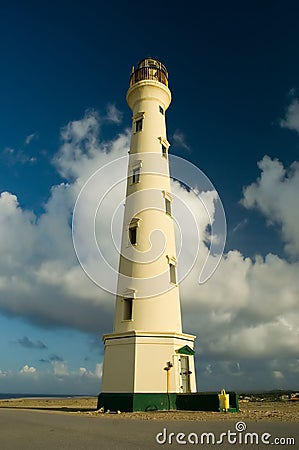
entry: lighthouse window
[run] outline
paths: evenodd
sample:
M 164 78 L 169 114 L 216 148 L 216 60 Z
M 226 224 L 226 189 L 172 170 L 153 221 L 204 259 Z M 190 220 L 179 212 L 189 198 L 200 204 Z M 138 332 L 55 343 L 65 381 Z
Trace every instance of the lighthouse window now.
M 143 120 L 144 119 L 138 119 L 138 121 L 137 119 L 135 123 L 136 127 L 136 132 L 138 132 L 142 130 Z
M 163 107 L 159 105 L 159 112 L 163 115 L 164 115 L 164 111 Z
M 130 242 L 132 245 L 136 245 L 137 243 L 137 225 L 135 226 L 130 226 L 129 231 L 129 238 Z
M 138 168 L 133 169 L 132 182 L 134 184 L 139 182 L 140 180 L 140 167 L 136 167 Z
M 170 282 L 176 284 L 176 269 L 175 265 L 170 263 L 169 265 L 170 273 Z
M 126 298 L 124 299 L 123 316 L 123 320 L 132 320 L 133 304 L 133 299 L 131 298 Z
M 167 198 L 165 198 L 165 206 L 166 214 L 170 215 L 171 217 L 171 201 Z
M 165 145 L 163 143 L 162 146 L 162 154 L 166 159 L 167 157 L 167 149 Z

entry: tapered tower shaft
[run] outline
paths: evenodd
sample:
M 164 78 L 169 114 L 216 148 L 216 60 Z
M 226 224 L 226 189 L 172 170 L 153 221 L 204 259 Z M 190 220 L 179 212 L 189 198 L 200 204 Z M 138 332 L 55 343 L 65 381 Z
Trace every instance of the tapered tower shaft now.
M 167 85 L 168 79 L 165 67 L 156 61 L 146 60 L 131 74 L 130 87 L 127 94 L 127 101 L 133 113 L 131 141 L 128 170 L 126 201 L 119 271 L 118 293 L 115 314 L 114 332 L 122 332 L 132 330 L 163 331 L 182 332 L 179 294 L 179 288 L 177 284 L 177 268 L 174 229 L 172 214 L 168 154 L 169 145 L 166 133 L 165 113 L 171 101 L 171 94 Z M 131 296 L 132 300 L 130 319 L 126 318 L 126 301 L 123 296 Z

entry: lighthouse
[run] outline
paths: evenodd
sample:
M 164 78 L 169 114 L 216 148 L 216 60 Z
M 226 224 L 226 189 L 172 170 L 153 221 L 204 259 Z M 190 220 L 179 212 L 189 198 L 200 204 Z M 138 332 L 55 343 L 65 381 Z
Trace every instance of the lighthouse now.
M 101 393 L 98 400 L 98 406 L 106 409 L 126 411 L 174 408 L 175 399 L 178 394 L 188 394 L 196 392 L 196 383 L 194 361 L 194 345 L 195 335 L 182 333 L 182 325 L 178 274 L 179 262 L 177 258 L 175 238 L 175 222 L 172 209 L 173 196 L 171 192 L 169 165 L 169 145 L 166 129 L 166 112 L 171 102 L 171 94 L 168 84 L 168 73 L 164 65 L 156 59 L 146 58 L 139 62 L 136 68 L 132 68 L 129 88 L 126 96 L 127 102 L 132 112 L 132 129 L 128 163 L 126 197 L 124 205 L 124 214 L 113 332 L 103 336 L 104 348 L 104 360 Z

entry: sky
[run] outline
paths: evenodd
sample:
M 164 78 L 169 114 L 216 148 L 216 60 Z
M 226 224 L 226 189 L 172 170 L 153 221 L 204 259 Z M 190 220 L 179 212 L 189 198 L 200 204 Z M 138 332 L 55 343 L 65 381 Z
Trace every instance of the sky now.
M 0 392 L 47 394 L 98 394 L 100 390 L 103 355 L 102 334 L 112 331 L 114 297 L 90 281 L 77 260 L 72 241 L 72 214 L 77 196 L 87 179 L 100 167 L 126 155 L 130 144 L 131 112 L 125 100 L 132 65 L 149 55 L 162 61 L 168 68 L 172 102 L 166 115 L 170 153 L 190 161 L 209 178 L 221 198 L 227 222 L 227 238 L 223 257 L 215 273 L 206 283 L 199 285 L 197 265 L 180 285 L 184 332 L 196 334 L 196 366 L 198 390 L 230 390 L 298 389 L 299 361 L 299 162 L 299 33 L 297 23 L 299 7 L 296 1 L 232 2 L 163 2 L 158 4 L 87 1 L 79 3 L 62 0 L 47 5 L 33 1 L 8 2 L 2 8 L 0 22 L 1 45 L 0 104 L 1 125 L 0 148 Z M 98 218 L 98 233 L 109 254 L 111 243 L 106 242 L 109 206 Z M 192 194 L 173 183 L 172 188 L 182 196 L 190 207 L 196 209 Z M 206 237 L 209 231 L 207 219 L 196 210 L 201 235 Z M 212 192 L 204 194 L 213 219 L 215 203 Z M 201 258 L 208 253 L 207 241 L 200 242 Z M 193 244 L 190 232 L 185 241 L 187 255 Z M 113 202 L 121 202 L 121 192 L 116 192 Z

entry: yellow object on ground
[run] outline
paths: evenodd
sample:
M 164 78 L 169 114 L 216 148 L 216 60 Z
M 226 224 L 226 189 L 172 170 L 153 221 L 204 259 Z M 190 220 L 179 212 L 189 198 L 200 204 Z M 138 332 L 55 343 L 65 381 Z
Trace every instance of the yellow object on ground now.
M 220 411 L 228 411 L 229 409 L 229 394 L 226 394 L 226 393 L 225 389 L 222 389 L 220 394 L 218 394 L 219 402 L 219 407 Z

